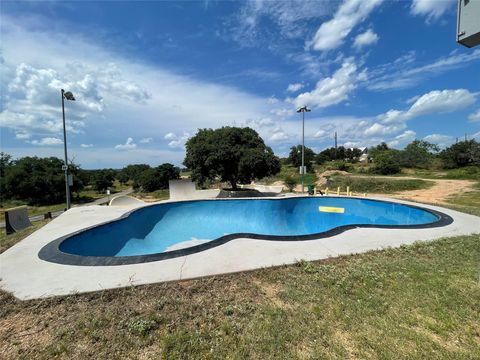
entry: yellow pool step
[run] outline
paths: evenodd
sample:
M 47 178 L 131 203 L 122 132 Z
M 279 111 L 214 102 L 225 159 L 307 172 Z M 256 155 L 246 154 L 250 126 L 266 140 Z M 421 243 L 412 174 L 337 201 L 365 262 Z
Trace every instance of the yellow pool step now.
M 322 212 L 339 213 L 343 213 L 345 212 L 345 208 L 335 207 L 319 206 L 319 211 Z

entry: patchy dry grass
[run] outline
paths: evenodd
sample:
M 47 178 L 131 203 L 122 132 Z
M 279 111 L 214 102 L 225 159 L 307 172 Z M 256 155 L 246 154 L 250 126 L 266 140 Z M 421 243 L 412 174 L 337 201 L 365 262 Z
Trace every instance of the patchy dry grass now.
M 389 194 L 401 191 L 410 190 L 426 189 L 435 184 L 431 181 L 419 179 L 409 179 L 369 177 L 357 177 L 337 175 L 331 177 L 331 181 L 330 190 L 334 190 L 338 187 L 341 187 L 341 191 L 344 191 L 348 185 L 352 191 L 361 193 L 365 192 L 370 193 L 374 193 Z
M 0 352 L 3 359 L 26 358 L 92 358 L 99 359 L 122 358 L 158 358 L 173 359 L 214 358 L 299 359 L 314 358 L 469 359 L 480 358 L 480 286 L 479 279 L 480 235 L 453 238 L 316 262 L 300 262 L 294 265 L 189 281 L 134 287 L 51 299 L 21 302 L 5 293 L 0 293 Z
M 44 220 L 38 221 L 33 223 L 33 226 L 18 232 L 6 236 L 6 229 L 4 228 L 0 229 L 0 253 L 4 252 L 4 251 L 29 235 L 40 228 L 46 224 L 51 220 Z

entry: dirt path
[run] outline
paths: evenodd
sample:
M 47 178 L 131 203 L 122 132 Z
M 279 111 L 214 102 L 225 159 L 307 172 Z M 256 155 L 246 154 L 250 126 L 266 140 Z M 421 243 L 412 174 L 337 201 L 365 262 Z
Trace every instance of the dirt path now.
M 476 182 L 469 180 L 434 179 L 422 179 L 428 181 L 434 182 L 434 185 L 427 189 L 401 191 L 396 193 L 386 195 L 394 198 L 415 200 L 420 202 L 439 203 L 443 204 L 448 203 L 447 199 L 452 196 L 470 191 L 474 191 L 472 187 Z M 388 177 L 379 176 L 378 178 L 387 178 L 391 180 L 412 179 L 421 179 L 416 177 Z M 371 195 L 385 195 L 383 194 L 368 194 Z

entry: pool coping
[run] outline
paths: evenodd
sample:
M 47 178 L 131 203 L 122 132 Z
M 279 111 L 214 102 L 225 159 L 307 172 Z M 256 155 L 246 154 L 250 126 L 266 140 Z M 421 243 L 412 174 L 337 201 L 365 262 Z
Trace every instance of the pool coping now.
M 299 241 L 283 241 L 236 238 L 218 246 L 196 253 L 163 260 L 117 266 L 85 266 L 60 264 L 41 260 L 38 256 L 39 251 L 50 242 L 83 229 L 119 219 L 140 206 L 95 206 L 70 209 L 32 234 L 0 254 L 0 289 L 13 294 L 16 298 L 24 300 L 83 293 L 130 286 L 191 279 L 252 270 L 295 263 L 302 260 L 313 261 L 412 244 L 418 241 L 431 241 L 446 237 L 465 235 L 480 234 L 480 217 L 437 206 L 381 197 L 368 197 L 368 199 L 379 200 L 416 206 L 446 214 L 453 219 L 452 223 L 439 227 L 398 229 L 390 228 L 354 228 L 329 237 Z
M 90 266 L 115 266 L 135 264 L 165 260 L 194 254 L 223 245 L 232 240 L 241 238 L 270 241 L 302 241 L 320 239 L 334 236 L 355 228 L 409 229 L 425 229 L 445 226 L 453 223 L 453 218 L 442 212 L 416 205 L 404 204 L 387 200 L 342 196 L 344 198 L 372 201 L 390 204 L 400 204 L 428 212 L 438 217 L 438 220 L 430 223 L 409 225 L 387 225 L 361 224 L 343 225 L 323 232 L 305 235 L 284 236 L 280 235 L 270 235 L 250 233 L 236 233 L 225 235 L 207 242 L 175 250 L 152 254 L 128 256 L 86 256 L 67 253 L 60 250 L 61 243 L 71 237 L 99 226 L 110 224 L 127 219 L 133 213 L 147 207 L 179 202 L 186 203 L 205 201 L 225 201 L 248 200 L 263 201 L 267 200 L 284 201 L 293 197 L 271 198 L 240 198 L 179 200 L 150 204 L 132 209 L 116 219 L 85 228 L 76 232 L 68 234 L 50 242 L 39 250 L 38 257 L 42 260 L 65 265 Z M 294 198 L 312 198 L 312 196 L 297 196 Z M 338 196 L 323 196 L 320 198 L 335 198 Z

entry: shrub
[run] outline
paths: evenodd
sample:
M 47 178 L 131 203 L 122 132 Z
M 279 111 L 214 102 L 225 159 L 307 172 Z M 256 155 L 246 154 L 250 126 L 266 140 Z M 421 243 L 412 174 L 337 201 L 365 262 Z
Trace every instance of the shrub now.
M 289 175 L 285 177 L 284 181 L 285 187 L 286 185 L 288 189 L 291 193 L 295 187 L 298 183 L 297 179 L 292 176 Z
M 375 173 L 386 175 L 394 174 L 399 173 L 401 169 L 400 165 L 399 156 L 399 150 L 387 150 L 376 153 L 375 158 L 375 164 L 372 170 Z

